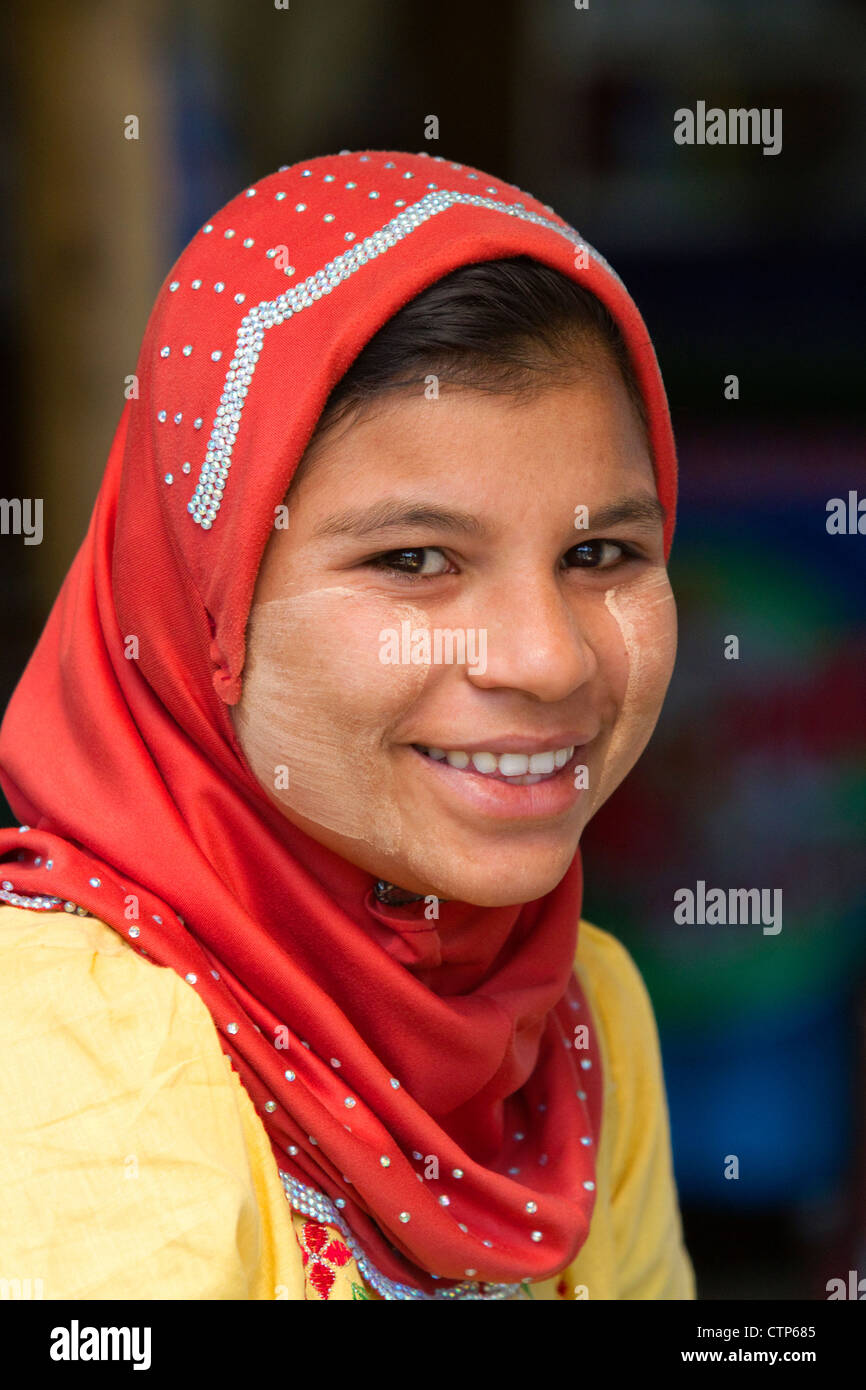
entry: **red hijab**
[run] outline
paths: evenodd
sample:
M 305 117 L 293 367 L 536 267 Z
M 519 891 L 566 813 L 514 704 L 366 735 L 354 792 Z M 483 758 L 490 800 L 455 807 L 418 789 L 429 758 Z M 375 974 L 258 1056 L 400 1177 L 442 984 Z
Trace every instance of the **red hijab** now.
M 194 236 L 158 292 L 137 365 L 137 392 L 124 405 L 89 528 L 6 714 L 0 735 L 0 780 L 22 828 L 0 831 L 4 901 L 52 910 L 87 911 L 117 930 L 143 957 L 179 972 L 200 994 L 269 1135 L 290 1202 L 340 1226 L 367 1277 L 387 1297 L 503 1297 L 520 1282 L 561 1272 L 585 1243 L 593 1209 L 603 1087 L 594 1026 L 573 970 L 583 890 L 579 854 L 559 886 L 539 901 L 496 909 L 443 901 L 438 922 L 425 919 L 423 901 L 398 907 L 378 901 L 371 878 L 293 826 L 265 796 L 244 760 L 228 710 L 240 698 L 246 625 L 258 569 L 275 517 L 330 391 L 374 333 L 408 300 L 459 265 L 526 254 L 582 283 L 608 305 L 624 333 L 648 410 L 658 492 L 673 529 L 677 462 L 656 356 L 638 310 L 608 264 L 560 217 L 514 186 L 438 156 L 344 151 L 279 170 L 238 195 Z

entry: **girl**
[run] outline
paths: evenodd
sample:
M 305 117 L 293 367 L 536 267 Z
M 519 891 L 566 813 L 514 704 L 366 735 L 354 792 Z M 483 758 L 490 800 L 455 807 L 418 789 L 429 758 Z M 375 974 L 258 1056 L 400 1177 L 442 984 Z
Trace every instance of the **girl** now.
M 580 832 L 637 760 L 652 733 L 673 668 L 676 618 L 666 568 L 674 521 L 676 459 L 664 391 L 646 328 L 617 275 L 571 226 L 523 191 L 438 156 L 346 151 L 281 170 L 242 192 L 196 234 L 163 285 L 150 319 L 88 532 L 6 715 L 0 739 L 2 786 L 22 826 L 2 832 L 0 1277 L 41 1280 L 44 1298 L 692 1299 L 696 1288 L 681 1233 L 656 1024 L 638 969 L 616 938 L 581 920 Z

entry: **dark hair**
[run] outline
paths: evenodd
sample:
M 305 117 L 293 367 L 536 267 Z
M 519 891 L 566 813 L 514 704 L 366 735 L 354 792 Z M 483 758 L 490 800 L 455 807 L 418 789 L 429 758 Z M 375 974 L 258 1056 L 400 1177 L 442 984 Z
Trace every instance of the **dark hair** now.
M 507 395 L 531 394 L 543 386 L 571 383 L 582 373 L 596 370 L 614 360 L 646 434 L 648 429 L 645 405 L 620 328 L 606 306 L 593 294 L 562 273 L 525 255 L 515 257 L 464 265 L 433 283 L 394 314 L 374 335 L 330 393 L 309 446 L 376 396 L 420 385 L 430 373 L 450 384 Z M 599 350 L 608 357 L 604 364 L 598 362 Z

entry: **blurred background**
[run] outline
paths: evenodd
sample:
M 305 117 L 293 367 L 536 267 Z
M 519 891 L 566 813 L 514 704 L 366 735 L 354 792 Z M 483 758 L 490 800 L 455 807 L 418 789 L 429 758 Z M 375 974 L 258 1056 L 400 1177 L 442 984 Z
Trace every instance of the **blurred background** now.
M 618 935 L 632 951 L 650 990 L 660 1029 L 684 1228 L 703 1299 L 826 1298 L 827 1279 L 866 1272 L 866 704 L 865 535 L 827 533 L 827 501 L 865 493 L 862 266 L 866 229 L 866 14 L 849 0 L 589 0 L 507 0 L 407 5 L 395 0 L 247 0 L 81 0 L 69 6 L 30 6 L 19 0 L 3 8 L 0 174 L 8 213 L 0 225 L 0 348 L 6 393 L 2 496 L 44 498 L 45 542 L 0 536 L 3 596 L 0 700 L 5 707 L 86 528 L 151 305 L 175 257 L 208 216 L 243 187 L 281 165 L 350 147 L 422 151 L 476 166 L 532 192 L 575 225 L 619 270 L 650 326 L 670 397 L 681 462 L 681 505 L 670 572 L 680 607 L 681 649 L 667 704 L 648 752 L 585 835 L 586 917 Z M 702 100 L 709 106 L 783 109 L 783 151 L 765 156 L 759 146 L 676 145 L 673 112 Z M 783 890 L 783 928 L 674 924 L 674 892 L 697 885 Z M 428 115 L 439 117 L 439 140 L 424 139 Z M 128 116 L 139 118 L 138 139 L 123 136 Z

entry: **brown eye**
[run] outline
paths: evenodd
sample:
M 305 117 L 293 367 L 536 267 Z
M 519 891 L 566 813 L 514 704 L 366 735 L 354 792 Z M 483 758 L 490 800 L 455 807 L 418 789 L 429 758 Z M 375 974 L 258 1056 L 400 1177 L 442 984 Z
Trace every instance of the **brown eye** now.
M 604 540 L 589 540 L 571 548 L 567 555 L 574 557 L 574 567 L 585 568 L 606 569 L 618 563 L 632 553 L 623 543 Z
M 422 547 L 390 551 L 375 557 L 367 563 L 372 567 L 399 574 L 404 577 L 433 577 L 446 571 L 448 562 L 441 551 L 433 547 Z M 433 566 L 429 563 L 431 556 L 434 561 Z M 438 568 L 434 563 L 437 559 L 440 563 Z

